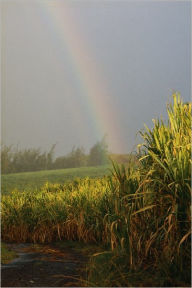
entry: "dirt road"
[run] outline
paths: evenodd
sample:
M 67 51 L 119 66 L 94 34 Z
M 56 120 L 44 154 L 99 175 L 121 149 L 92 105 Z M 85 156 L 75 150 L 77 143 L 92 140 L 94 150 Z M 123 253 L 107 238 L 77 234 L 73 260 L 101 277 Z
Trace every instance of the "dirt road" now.
M 59 248 L 55 245 L 44 245 L 22 244 L 10 244 L 7 246 L 16 251 L 18 257 L 11 262 L 12 263 L 2 265 L 1 276 L 1 287 L 82 287 L 86 285 L 81 279 L 85 279 L 85 269 L 87 258 L 82 254 L 76 251 L 71 248 Z

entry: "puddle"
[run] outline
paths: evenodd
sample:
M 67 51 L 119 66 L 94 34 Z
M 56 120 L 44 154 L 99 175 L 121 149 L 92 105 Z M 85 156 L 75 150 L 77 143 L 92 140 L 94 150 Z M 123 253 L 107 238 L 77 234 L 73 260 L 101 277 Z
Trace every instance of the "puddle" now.
M 28 262 L 31 262 L 33 257 L 36 254 L 34 253 L 17 253 L 17 258 L 13 259 L 13 260 L 6 264 L 2 264 L 1 267 L 1 269 L 11 268 L 13 267 L 17 267 L 18 264 L 23 264 L 23 265 Z

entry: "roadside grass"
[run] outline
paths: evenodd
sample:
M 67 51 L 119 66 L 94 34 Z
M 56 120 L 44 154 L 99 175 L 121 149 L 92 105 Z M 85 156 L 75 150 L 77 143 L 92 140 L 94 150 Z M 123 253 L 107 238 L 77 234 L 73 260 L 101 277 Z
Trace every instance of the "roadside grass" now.
M 68 240 L 101 245 L 103 250 L 93 254 L 88 265 L 87 278 L 87 286 L 106 287 L 155 287 L 190 287 L 191 279 L 191 162 L 191 103 L 184 104 L 176 93 L 173 97 L 173 103 L 167 105 L 168 121 L 154 120 L 154 127 L 141 133 L 143 139 L 138 156 L 140 157 L 140 166 L 133 162 L 130 166 L 118 165 L 114 163 L 112 172 L 109 176 L 98 179 L 85 178 L 62 184 L 55 184 L 47 183 L 37 191 L 14 191 L 10 194 L 2 196 L 2 236 L 4 241 L 43 243 Z
M 5 243 L 1 243 L 1 264 L 7 264 L 15 258 L 17 257 L 17 254 L 12 250 L 11 250 L 7 247 Z
M 90 266 L 88 278 L 97 287 L 118 286 L 135 287 L 191 287 L 191 103 L 183 103 L 178 94 L 173 94 L 173 103 L 167 104 L 168 121 L 158 120 L 153 120 L 154 126 L 151 130 L 146 126 L 144 131 L 141 132 L 144 142 L 139 146 L 140 150 L 140 158 L 141 166 L 136 169 L 121 167 L 114 163 L 113 176 L 117 181 L 111 181 L 111 190 L 120 196 L 114 199 L 115 203 L 115 209 L 114 214 L 117 216 L 111 222 L 109 216 L 106 217 L 106 224 L 108 223 L 111 242 L 111 254 L 104 253 L 92 258 L 92 262 Z M 98 268 L 102 266 L 102 271 Z
M 59 240 L 77 240 L 86 243 L 90 242 L 95 243 L 99 242 L 103 239 L 104 243 L 108 241 L 103 230 L 104 226 L 102 222 L 103 217 L 113 208 L 112 194 L 110 193 L 110 189 L 107 176 L 100 179 L 90 179 L 92 178 L 77 179 L 70 183 L 62 184 L 54 184 L 46 183 L 41 189 L 34 191 L 25 191 L 21 192 L 16 190 L 11 193 L 6 195 L 2 195 L 2 239 L 9 242 L 13 241 L 17 242 L 50 243 Z
M 59 241 L 54 243 L 55 246 L 59 248 L 71 249 L 81 254 L 82 254 L 87 257 L 91 257 L 96 254 L 99 253 L 103 253 L 105 250 L 106 249 L 99 244 L 95 243 L 89 244 L 91 243 L 86 243 L 69 240 L 67 241 Z
M 76 178 L 82 178 L 86 177 L 95 178 L 99 178 L 110 173 L 109 168 L 111 168 L 111 165 L 103 165 L 105 166 L 90 167 L 74 168 L 54 170 L 39 171 L 33 172 L 28 172 L 9 174 L 5 174 L 1 176 L 1 190 L 2 194 L 11 192 L 16 189 L 20 191 L 20 192 L 25 191 L 32 191 L 41 187 L 47 182 L 52 183 L 63 184 L 72 180 Z

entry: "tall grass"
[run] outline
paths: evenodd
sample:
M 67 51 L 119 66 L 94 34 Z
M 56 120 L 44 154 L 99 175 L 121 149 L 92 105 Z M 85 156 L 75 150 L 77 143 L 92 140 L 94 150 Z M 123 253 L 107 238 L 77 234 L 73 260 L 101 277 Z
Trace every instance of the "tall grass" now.
M 178 95 L 173 95 L 173 104 L 167 105 L 168 121 L 154 120 L 154 127 L 141 132 L 144 142 L 139 148 L 140 165 L 132 163 L 129 167 L 121 166 L 114 163 L 111 176 L 95 180 L 88 178 L 64 185 L 46 184 L 40 191 L 21 193 L 16 191 L 9 195 L 2 197 L 2 236 L 4 241 L 15 241 L 49 242 L 60 239 L 69 239 L 82 241 L 86 243 L 91 242 L 100 243 L 106 247 L 106 251 L 93 256 L 88 271 L 88 279 L 92 286 L 185 286 L 190 285 L 191 263 L 190 259 L 191 243 L 190 239 L 191 229 L 191 216 L 190 212 L 191 196 L 190 180 L 191 176 L 190 166 L 191 104 L 184 104 Z
M 64 185 L 46 183 L 41 190 L 21 192 L 17 191 L 13 191 L 10 195 L 2 196 L 2 236 L 3 240 L 8 241 L 25 242 L 30 241 L 43 243 L 61 239 L 76 240 L 80 240 L 86 242 L 94 242 L 101 241 L 105 239 L 104 233 L 100 233 L 103 229 L 102 219 L 109 210 L 111 205 L 108 201 L 110 198 L 109 184 L 105 178 L 97 180 L 86 178 L 80 179 Z
M 141 134 L 145 143 L 139 146 L 141 167 L 134 169 L 127 169 L 114 165 L 114 170 L 113 175 L 116 179 L 113 183 L 112 190 L 117 192 L 118 197 L 114 198 L 116 210 L 114 212 L 116 216 L 116 220 L 112 222 L 108 219 L 107 225 L 110 227 L 111 247 L 114 252 L 106 261 L 104 274 L 109 277 L 96 277 L 98 268 L 99 258 L 105 255 L 99 255 L 93 259 L 92 269 L 90 271 L 90 279 L 94 279 L 97 286 L 143 286 L 143 282 L 148 286 L 175 286 L 190 285 L 191 271 L 191 214 L 190 210 L 191 200 L 191 188 L 190 184 L 191 178 L 191 104 L 184 104 L 176 93 L 173 97 L 173 104 L 168 104 L 167 108 L 168 116 L 168 122 L 155 120 L 153 129 L 146 128 Z M 140 279 L 140 274 L 143 278 L 147 275 L 155 280 L 151 283 Z M 134 273 L 139 277 L 141 283 L 137 282 L 133 277 Z M 144 275 L 140 272 L 144 270 Z

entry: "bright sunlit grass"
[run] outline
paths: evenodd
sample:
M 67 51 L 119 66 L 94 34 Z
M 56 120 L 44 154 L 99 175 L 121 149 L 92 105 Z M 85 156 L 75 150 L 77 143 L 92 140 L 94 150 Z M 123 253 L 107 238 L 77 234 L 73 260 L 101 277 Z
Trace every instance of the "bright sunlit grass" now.
M 100 286 L 139 286 L 138 279 L 144 286 L 187 286 L 190 282 L 191 272 L 190 267 L 191 243 L 190 239 L 191 229 L 191 214 L 190 210 L 191 200 L 191 172 L 190 168 L 191 150 L 190 144 L 191 136 L 191 104 L 183 104 L 178 94 L 173 96 L 174 103 L 168 105 L 168 122 L 155 120 L 153 129 L 146 128 L 142 135 L 144 142 L 140 147 L 140 165 L 132 163 L 127 167 L 118 165 L 114 163 L 111 175 L 98 179 L 85 178 L 61 185 L 48 183 L 38 190 L 25 192 L 15 191 L 9 195 L 2 195 L 2 236 L 4 241 L 29 242 L 38 242 L 42 243 L 60 240 L 75 240 L 87 243 L 96 243 L 106 248 L 104 252 L 95 254 L 91 259 L 88 271 L 88 280 L 91 285 Z
M 89 177 L 94 178 L 102 177 L 104 175 L 109 174 L 110 165 L 103 165 L 105 166 L 90 167 L 72 168 L 55 170 L 51 170 L 32 172 L 15 173 L 11 174 L 6 174 L 1 176 L 1 190 L 3 194 L 9 192 L 14 191 L 12 190 L 17 189 L 20 191 L 24 191 L 28 190 L 33 191 L 40 188 L 42 186 L 47 182 L 52 183 L 64 184 L 66 181 L 70 181 L 78 177 L 79 178 Z

